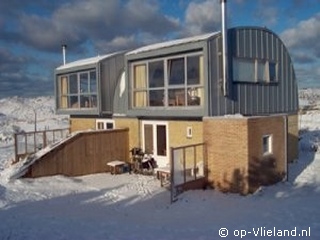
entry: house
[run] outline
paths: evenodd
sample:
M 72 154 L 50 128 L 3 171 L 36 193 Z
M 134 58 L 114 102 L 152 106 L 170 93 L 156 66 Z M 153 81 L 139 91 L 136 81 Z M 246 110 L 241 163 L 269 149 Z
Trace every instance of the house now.
M 119 52 L 80 60 L 63 65 L 55 69 L 55 79 L 56 113 L 70 115 L 70 121 L 71 131 L 87 129 L 105 129 L 114 128 L 114 121 L 112 120 L 113 110 L 113 102 L 115 89 L 120 78 L 124 76 L 124 52 Z
M 145 46 L 121 55 L 114 55 L 103 58 L 95 58 L 89 65 L 74 63 L 59 67 L 56 71 L 56 91 L 57 113 L 68 113 L 71 117 L 71 129 L 76 130 L 96 127 L 95 123 L 106 117 L 111 121 L 116 128 L 129 128 L 129 147 L 142 147 L 145 152 L 152 153 L 159 166 L 166 166 L 180 161 L 180 168 L 184 170 L 190 166 L 190 175 L 194 175 L 202 163 L 202 174 L 206 176 L 208 184 L 223 191 L 239 192 L 245 194 L 255 191 L 261 185 L 270 184 L 285 178 L 287 171 L 287 163 L 298 157 L 298 90 L 293 65 L 288 51 L 279 37 L 269 29 L 257 27 L 238 27 L 227 30 L 227 37 L 223 37 L 223 32 L 217 32 Z M 92 70 L 101 79 L 93 87 L 93 92 L 90 87 L 85 94 L 81 92 L 82 86 L 82 73 L 85 69 L 88 80 Z M 197 146 L 202 143 L 200 150 L 179 150 L 181 146 Z M 83 95 L 89 97 L 88 106 L 80 100 Z M 77 90 L 73 90 L 72 82 L 77 74 Z M 68 89 L 64 86 L 68 78 Z M 201 155 L 205 160 L 197 161 Z M 177 152 L 172 151 L 172 147 L 177 148 Z M 224 51 L 224 44 L 229 51 Z M 121 75 L 124 66 L 125 74 Z M 186 173 L 183 180 L 186 182 Z

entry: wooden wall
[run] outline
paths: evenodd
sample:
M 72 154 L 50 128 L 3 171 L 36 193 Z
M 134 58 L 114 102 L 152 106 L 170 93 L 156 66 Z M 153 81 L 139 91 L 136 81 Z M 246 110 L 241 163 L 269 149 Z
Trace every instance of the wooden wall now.
M 35 162 L 29 169 L 25 177 L 38 177 L 56 175 L 77 176 L 104 172 L 108 171 L 107 163 L 114 160 L 129 161 L 129 129 L 114 129 L 116 130 L 94 131 L 82 132 L 77 134 L 62 144 L 61 144 L 54 148 Z

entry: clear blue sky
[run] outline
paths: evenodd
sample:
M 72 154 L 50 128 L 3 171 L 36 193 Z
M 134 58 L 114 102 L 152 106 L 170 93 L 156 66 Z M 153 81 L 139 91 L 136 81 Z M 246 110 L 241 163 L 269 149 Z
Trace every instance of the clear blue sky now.
M 131 49 L 146 44 L 208 32 L 220 30 L 220 0 L 53 0 L 35 0 L 31 1 L 11 0 L 1 0 L 0 5 L 0 98 L 13 95 L 24 96 L 53 95 L 53 69 L 62 64 L 61 43 L 67 43 L 67 62 L 119 50 Z M 268 27 L 281 37 L 288 48 L 293 59 L 297 77 L 300 87 L 320 87 L 320 0 L 228 0 L 228 27 L 248 25 Z

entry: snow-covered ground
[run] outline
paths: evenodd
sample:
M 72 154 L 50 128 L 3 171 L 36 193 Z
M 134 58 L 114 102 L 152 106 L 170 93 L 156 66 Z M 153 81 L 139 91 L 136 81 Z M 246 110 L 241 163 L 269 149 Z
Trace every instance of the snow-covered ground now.
M 160 183 L 152 176 L 133 175 L 125 174 L 120 175 L 100 174 L 72 178 L 61 176 L 48 177 L 36 179 L 20 179 L 8 181 L 0 172 L 0 239 L 48 239 L 154 239 L 222 239 L 219 235 L 228 233 L 227 239 L 286 239 L 320 239 L 320 152 L 313 151 L 320 141 L 320 110 L 310 110 L 300 118 L 301 136 L 300 145 L 301 149 L 299 159 L 289 166 L 289 178 L 287 182 L 282 182 L 270 187 L 265 187 L 256 193 L 245 197 L 234 194 L 223 194 L 214 190 L 203 190 L 189 191 L 182 194 L 177 202 L 170 204 L 170 192 L 166 189 L 160 187 Z M 27 130 L 28 125 L 32 130 L 32 119 L 28 123 L 21 117 L 19 121 L 17 116 L 22 116 L 23 103 L 15 115 L 13 110 L 17 104 L 18 98 L 0 100 L 0 134 L 4 134 L 4 129 L 10 129 L 14 126 Z M 68 121 L 55 115 L 44 114 L 43 126 L 64 126 Z M 0 148 L 0 166 L 6 169 L 6 156 L 11 155 L 10 141 L 2 141 Z M 305 94 L 301 98 L 309 104 L 318 104 L 320 92 L 309 90 L 309 95 Z M 48 109 L 53 109 L 53 99 L 48 101 Z M 20 99 L 20 102 L 37 101 L 33 100 Z M 33 114 L 24 113 L 31 119 Z M 286 234 L 285 238 L 275 235 Z M 285 230 L 290 230 L 290 237 Z M 39 110 L 39 117 L 43 110 Z
M 68 127 L 69 123 L 69 120 L 67 116 L 59 115 L 55 115 L 54 102 L 54 97 L 25 98 L 15 97 L 0 99 L 0 171 L 10 164 L 13 157 L 14 150 L 13 147 L 13 135 L 15 132 L 40 130 L 62 128 Z

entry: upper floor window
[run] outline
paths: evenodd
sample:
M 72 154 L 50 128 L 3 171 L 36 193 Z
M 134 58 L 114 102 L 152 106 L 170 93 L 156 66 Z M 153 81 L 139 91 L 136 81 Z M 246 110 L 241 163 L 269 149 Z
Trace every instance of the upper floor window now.
M 72 108 L 70 109 L 91 108 L 97 108 L 97 86 L 96 71 L 83 71 L 85 72 L 74 73 L 61 75 L 57 77 L 58 84 L 59 102 L 59 108 L 63 109 Z
M 267 83 L 276 82 L 278 78 L 277 73 L 277 63 L 271 61 L 261 60 L 256 59 L 234 58 L 233 61 L 233 77 L 234 81 L 241 82 L 260 82 Z
M 146 61 L 141 63 L 134 63 L 131 65 L 132 73 L 131 79 L 133 88 L 132 91 L 132 106 L 135 108 L 150 107 L 165 107 L 188 106 L 199 106 L 203 104 L 204 84 L 204 73 L 203 56 L 199 54 L 186 54 L 186 55 Z

